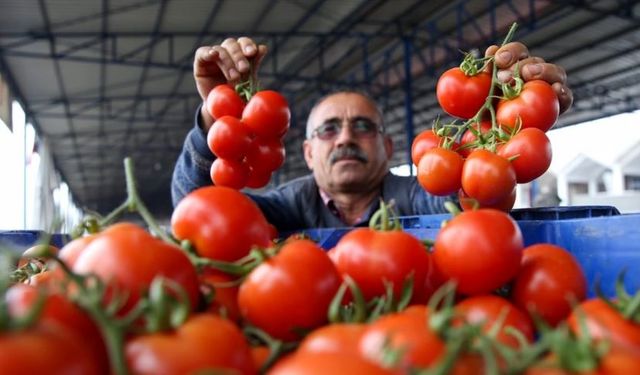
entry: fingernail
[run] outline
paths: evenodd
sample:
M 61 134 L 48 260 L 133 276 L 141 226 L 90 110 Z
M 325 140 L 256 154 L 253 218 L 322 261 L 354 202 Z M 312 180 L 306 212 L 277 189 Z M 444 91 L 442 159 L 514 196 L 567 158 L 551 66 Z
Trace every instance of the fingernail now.
M 512 58 L 512 53 L 509 51 L 503 51 L 499 53 L 498 57 L 501 62 L 506 64 L 510 62 Z
M 512 73 L 510 71 L 506 71 L 502 70 L 497 72 L 497 78 L 502 82 L 506 82 L 510 81 L 512 77 Z
M 234 69 L 230 69 L 228 72 L 230 80 L 233 80 L 238 78 L 239 76 L 239 72 Z
M 526 66 L 530 74 L 533 75 L 537 75 L 541 73 L 542 69 L 542 67 L 538 64 L 531 64 Z
M 244 49 L 245 53 L 252 54 L 250 53 L 254 53 L 255 49 L 253 46 L 246 46 Z

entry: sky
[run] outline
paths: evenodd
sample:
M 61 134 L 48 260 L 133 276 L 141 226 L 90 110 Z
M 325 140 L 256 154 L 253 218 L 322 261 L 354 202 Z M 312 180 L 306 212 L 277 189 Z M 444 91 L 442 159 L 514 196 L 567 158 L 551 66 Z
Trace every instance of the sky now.
M 547 133 L 552 145 L 552 162 L 549 170 L 556 174 L 578 155 L 582 153 L 603 164 L 608 165 L 629 149 L 640 142 L 640 110 L 632 113 L 626 113 L 602 119 L 552 130 Z

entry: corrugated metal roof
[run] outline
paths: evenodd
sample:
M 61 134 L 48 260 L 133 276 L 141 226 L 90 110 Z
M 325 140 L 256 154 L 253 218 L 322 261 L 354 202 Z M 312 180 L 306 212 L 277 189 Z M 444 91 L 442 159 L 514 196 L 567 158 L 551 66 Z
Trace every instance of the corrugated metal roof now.
M 639 108 L 640 80 L 640 40 L 637 1 L 509 1 L 329 0 L 138 0 L 3 0 L 0 4 L 0 71 L 9 78 L 41 135 L 51 142 L 56 164 L 81 205 L 105 214 L 123 201 L 125 194 L 122 159 L 130 155 L 136 163 L 143 198 L 159 215 L 170 211 L 169 186 L 172 168 L 200 100 L 196 92 L 191 73 L 192 56 L 197 46 L 221 42 L 226 37 L 248 35 L 269 46 L 270 51 L 261 68 L 262 86 L 282 91 L 291 103 L 294 117 L 286 141 L 288 157 L 277 178 L 281 182 L 307 172 L 300 153 L 305 117 L 313 99 L 329 89 L 348 86 L 372 91 L 385 107 L 387 128 L 396 142 L 393 166 L 407 161 L 408 135 L 429 127 L 441 112 L 434 98 L 435 79 L 444 70 L 460 61 L 460 50 L 479 49 L 500 41 L 513 21 L 521 25 L 516 38 L 525 42 L 533 53 L 566 68 L 575 97 L 574 108 L 562 117 L 557 127 Z M 410 91 L 404 65 L 411 62 Z M 411 96 L 413 113 L 406 112 L 405 99 Z

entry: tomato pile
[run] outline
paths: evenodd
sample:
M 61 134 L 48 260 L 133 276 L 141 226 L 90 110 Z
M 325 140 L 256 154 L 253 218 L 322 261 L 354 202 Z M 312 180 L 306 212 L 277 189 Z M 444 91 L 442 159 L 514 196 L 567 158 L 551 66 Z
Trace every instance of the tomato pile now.
M 47 245 L 28 249 L 9 279 L 0 283 L 0 372 L 16 374 L 28 373 L 137 374 L 176 374 L 215 371 L 249 374 L 326 374 L 332 372 L 347 374 L 548 374 L 637 373 L 640 367 L 640 292 L 633 297 L 620 288 L 616 299 L 586 298 L 587 282 L 581 266 L 568 250 L 545 242 L 525 247 L 519 227 L 507 213 L 489 207 L 454 213 L 432 240 L 421 240 L 402 230 L 391 209 L 383 203 L 368 227 L 350 230 L 327 252 L 311 239 L 295 235 L 279 241 L 257 207 L 248 197 L 229 187 L 207 186 L 191 193 L 177 206 L 171 221 L 171 236 L 158 238 L 137 224 L 123 222 L 99 225 L 56 251 Z
M 440 76 L 435 90 L 438 101 L 444 112 L 458 119 L 446 124 L 436 123 L 433 127 L 422 132 L 414 139 L 412 146 L 412 161 L 417 167 L 417 175 L 420 185 L 429 193 L 440 196 L 457 195 L 464 210 L 474 207 L 494 208 L 509 212 L 516 200 L 516 184 L 530 182 L 544 174 L 550 166 L 552 157 L 551 144 L 545 132 L 551 128 L 559 116 L 559 104 L 557 96 L 549 83 L 541 80 L 524 81 L 516 74 L 513 83 L 503 84 L 498 82 L 495 68 L 490 74 L 491 59 L 476 59 L 468 54 L 459 67 L 450 68 Z
M 239 84 L 237 90 L 225 83 L 213 88 L 207 96 L 205 108 L 216 120 L 207 133 L 207 143 L 210 149 L 217 157 L 212 164 L 210 173 L 213 184 L 238 189 L 264 187 L 269 181 L 273 172 L 285 162 L 285 148 L 282 140 L 289 128 L 290 112 L 286 99 L 280 93 L 270 90 L 256 91 Z

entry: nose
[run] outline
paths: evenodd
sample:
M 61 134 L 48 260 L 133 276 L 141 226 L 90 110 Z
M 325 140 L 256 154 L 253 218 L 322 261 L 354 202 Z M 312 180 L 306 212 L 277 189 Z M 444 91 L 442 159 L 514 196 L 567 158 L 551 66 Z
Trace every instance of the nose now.
M 347 120 L 343 120 L 342 125 L 339 132 L 336 137 L 335 142 L 336 145 L 340 145 L 344 144 L 353 143 L 354 136 L 350 125 Z

